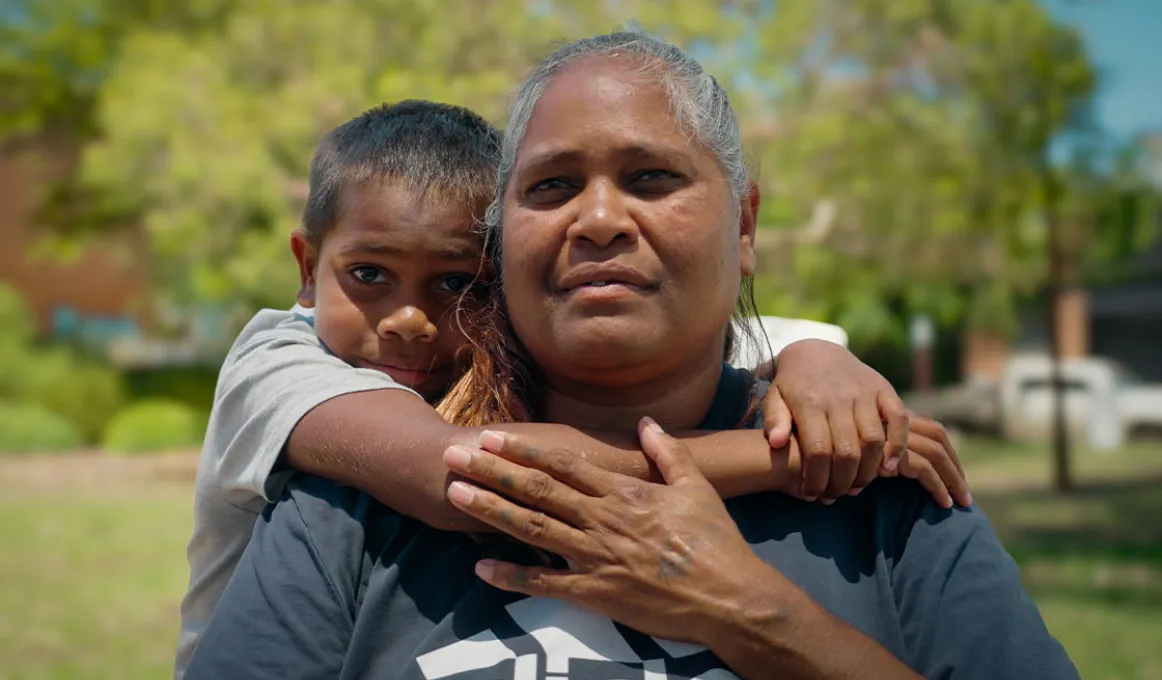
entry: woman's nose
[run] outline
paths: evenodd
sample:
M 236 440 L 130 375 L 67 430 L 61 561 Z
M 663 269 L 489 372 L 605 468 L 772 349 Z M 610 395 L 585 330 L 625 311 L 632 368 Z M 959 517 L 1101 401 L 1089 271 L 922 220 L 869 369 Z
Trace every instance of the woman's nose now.
M 406 342 L 433 342 L 438 334 L 438 330 L 424 311 L 413 305 L 406 305 L 398 308 L 380 320 L 377 326 L 377 332 L 380 337 L 386 339 L 393 335 L 398 337 Z
M 567 238 L 571 240 L 587 241 L 600 248 L 605 248 L 620 242 L 635 243 L 640 235 L 638 225 L 626 209 L 623 192 L 614 183 L 604 180 L 598 180 L 589 183 L 580 197 L 578 215 L 567 231 Z

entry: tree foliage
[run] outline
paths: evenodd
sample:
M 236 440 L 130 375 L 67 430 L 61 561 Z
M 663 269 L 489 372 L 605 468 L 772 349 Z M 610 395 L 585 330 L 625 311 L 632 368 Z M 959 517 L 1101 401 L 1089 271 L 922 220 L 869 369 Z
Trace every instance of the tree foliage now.
M 644 0 L 194 0 L 65 0 L 55 3 L 1 0 L 0 78 L 13 85 L 0 94 L 0 136 L 71 125 L 83 145 L 76 173 L 55 195 L 45 218 L 61 239 L 90 243 L 119 227 L 145 230 L 157 292 L 172 305 L 285 306 L 297 283 L 287 250 L 287 234 L 297 222 L 311 150 L 327 129 L 380 102 L 417 97 L 468 105 L 501 124 L 508 95 L 521 75 L 558 40 L 606 31 L 631 18 L 691 49 L 730 88 L 760 172 L 765 267 L 758 285 L 765 311 L 809 316 L 841 323 L 855 339 L 884 339 L 901 333 L 899 311 L 929 313 L 948 324 L 962 320 L 1004 328 L 1012 318 L 1015 299 L 1045 283 L 1046 187 L 1066 189 L 1080 253 L 1115 251 L 1097 224 L 1115 216 L 1107 172 L 1066 172 L 1048 162 L 1050 147 L 1066 133 L 1084 131 L 1097 77 L 1079 38 L 1032 0 L 681 0 L 661 4 Z M 1127 172 L 1118 181 L 1123 189 L 1140 190 Z
M 1058 24 L 1034 1 L 974 2 L 913 0 L 781 1 L 777 19 L 768 23 L 761 41 L 765 79 L 780 85 L 758 102 L 774 101 L 780 114 L 763 149 L 764 187 L 775 196 L 773 227 L 791 228 L 766 260 L 774 272 L 770 283 L 782 305 L 841 322 L 854 337 L 872 338 L 901 333 L 901 324 L 888 303 L 897 302 L 909 313 L 926 313 L 947 324 L 960 320 L 997 330 L 1009 330 L 1015 315 L 1015 300 L 1044 284 L 1047 231 L 1044 174 L 1057 172 L 1048 162 L 1052 144 L 1069 133 L 1089 132 L 1088 107 L 1096 86 L 1096 75 L 1077 33 Z M 826 206 L 827 222 L 811 221 Z

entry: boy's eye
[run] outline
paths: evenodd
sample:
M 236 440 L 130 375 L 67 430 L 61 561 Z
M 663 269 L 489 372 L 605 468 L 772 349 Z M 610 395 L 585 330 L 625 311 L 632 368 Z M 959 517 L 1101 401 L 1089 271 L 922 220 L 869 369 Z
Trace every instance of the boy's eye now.
M 443 277 L 438 284 L 442 291 L 453 293 L 460 293 L 470 287 L 475 277 L 467 274 L 454 274 Z
M 375 284 L 384 283 L 388 280 L 386 274 L 381 268 L 369 265 L 360 265 L 351 268 L 349 271 L 354 278 L 361 283 L 368 284 Z

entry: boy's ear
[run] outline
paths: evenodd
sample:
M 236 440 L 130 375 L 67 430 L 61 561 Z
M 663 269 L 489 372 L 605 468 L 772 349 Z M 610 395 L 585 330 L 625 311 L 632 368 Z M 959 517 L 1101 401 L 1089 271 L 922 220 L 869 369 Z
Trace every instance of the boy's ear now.
M 291 248 L 298 263 L 300 275 L 300 289 L 296 297 L 297 303 L 304 307 L 311 308 L 315 307 L 316 283 L 316 274 L 318 263 L 318 250 L 313 246 L 302 228 L 296 228 L 291 235 Z

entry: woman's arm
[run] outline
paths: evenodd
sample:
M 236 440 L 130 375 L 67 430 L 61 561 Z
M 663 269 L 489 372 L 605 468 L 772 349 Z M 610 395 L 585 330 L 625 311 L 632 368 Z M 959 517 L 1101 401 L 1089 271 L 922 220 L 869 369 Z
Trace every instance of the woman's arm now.
M 716 608 L 702 627 L 705 637 L 703 641 L 722 661 L 743 678 L 769 678 L 773 667 L 779 669 L 779 677 L 798 680 L 918 680 L 922 677 L 873 640 L 833 616 L 771 566 L 761 564 L 734 606 L 727 609 Z
M 185 680 L 262 680 L 272 678 L 311 680 L 338 677 L 348 646 L 353 624 L 352 614 L 363 543 L 363 529 L 352 513 L 332 511 L 330 505 L 352 509 L 361 494 L 318 478 L 303 481 L 313 487 L 306 493 L 292 480 L 281 501 L 268 505 L 256 522 L 253 537 L 202 635 L 184 676 Z

